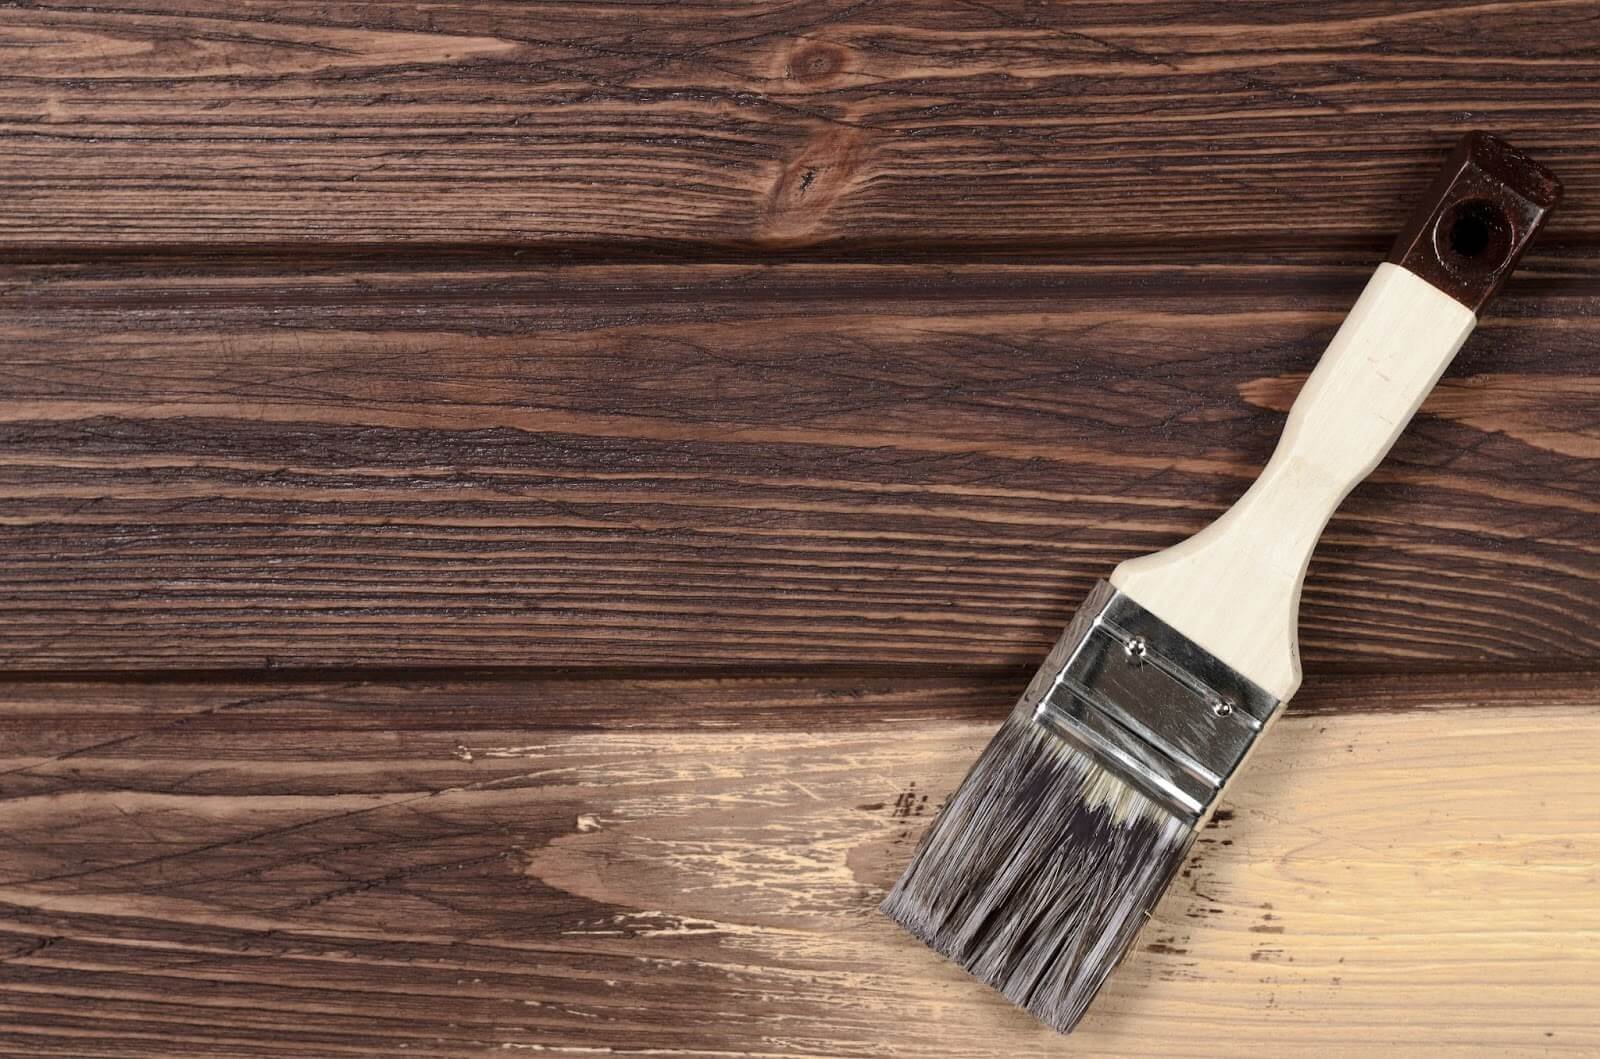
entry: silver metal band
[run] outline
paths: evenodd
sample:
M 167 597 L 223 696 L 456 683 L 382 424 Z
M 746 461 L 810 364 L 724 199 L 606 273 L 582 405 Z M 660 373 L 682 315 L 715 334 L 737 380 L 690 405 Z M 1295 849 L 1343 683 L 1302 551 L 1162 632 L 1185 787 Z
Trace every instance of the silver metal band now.
M 1107 583 L 1098 582 L 1028 688 L 1019 708 L 1178 815 L 1200 825 L 1264 728 L 1281 712 L 1281 702 Z

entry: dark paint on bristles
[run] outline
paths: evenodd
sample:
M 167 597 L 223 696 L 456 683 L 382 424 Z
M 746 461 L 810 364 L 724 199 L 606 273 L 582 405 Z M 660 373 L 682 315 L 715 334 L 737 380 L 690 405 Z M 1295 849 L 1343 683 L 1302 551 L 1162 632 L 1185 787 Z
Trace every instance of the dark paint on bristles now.
M 882 905 L 883 911 L 916 937 L 1060 1032 L 1074 1028 L 1186 858 L 1195 834 L 1192 823 L 1176 817 L 1035 720 L 1026 699 L 1008 719 L 939 816 L 907 870 Z

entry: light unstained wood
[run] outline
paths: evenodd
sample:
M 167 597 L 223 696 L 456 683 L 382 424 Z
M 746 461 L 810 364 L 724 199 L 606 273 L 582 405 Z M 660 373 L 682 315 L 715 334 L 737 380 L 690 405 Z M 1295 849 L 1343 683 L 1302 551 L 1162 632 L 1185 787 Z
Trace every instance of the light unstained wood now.
M 0 670 L 85 674 L 0 683 L 0 1054 L 141 1057 L 640 1053 L 677 1056 L 1416 1055 L 1595 1054 L 1600 620 L 1600 391 L 1594 382 L 1600 28 L 1588 3 L 1506 3 L 1399 11 L 1379 0 L 1234 5 L 822 0 L 812 4 L 166 2 L 134 8 L 46 2 L 0 11 Z M 1449 142 L 1471 126 L 1500 131 L 1561 172 L 1569 201 L 1388 462 L 1333 521 L 1305 591 L 1306 685 L 1078 1039 L 1062 1043 L 898 933 L 871 909 L 1094 577 L 1194 532 L 1236 498 L 1268 456 L 1289 402 Z
M 520 266 L 508 260 L 125 259 L 12 267 L 0 275 L 0 626 L 0 663 L 12 669 L 455 664 L 974 664 L 1024 667 L 1038 662 L 1092 582 L 1122 560 L 1184 539 L 1233 503 L 1268 459 L 1288 403 L 1371 272 L 1367 254 L 1170 261 L 1133 255 L 1108 265 Z M 1393 455 L 1334 518 L 1313 565 L 1302 612 L 1305 656 L 1311 666 L 1584 665 L 1600 651 L 1600 392 L 1593 378 L 1595 261 L 1547 256 L 1510 286 Z
M 1600 1046 L 1592 1014 L 1600 999 L 1600 772 L 1600 702 L 1593 673 L 1491 681 L 1464 675 L 1307 687 L 1326 709 L 1288 714 L 1244 774 L 1137 946 L 1075 1038 L 1064 1043 L 890 926 L 873 909 L 934 812 L 995 727 L 1006 702 L 973 712 L 1006 681 L 831 679 L 479 680 L 7 685 L 0 801 L 0 1047 L 33 1054 L 333 1055 L 630 1052 L 687 1056 L 1348 1055 L 1589 1055 Z M 933 711 L 908 724 L 903 706 L 918 695 Z M 653 724 L 648 701 L 668 704 L 666 728 Z
M 1582 238 L 1599 223 L 1600 33 L 1587 0 L 1398 8 L 1382 0 L 1231 5 L 1151 0 L 1125 4 L 946 0 L 747 2 L 715 5 L 480 2 L 423 6 L 301 0 L 175 0 L 136 8 L 46 1 L 3 9 L 0 85 L 0 248 L 161 244 L 533 244 L 553 248 L 1050 246 L 1102 255 L 1109 241 L 1383 241 L 1457 133 L 1479 126 L 1505 132 L 1559 170 L 1571 193 L 1550 237 Z
M 1308 566 L 1328 520 L 1353 488 L 1366 478 L 1388 453 L 1477 323 L 1473 311 L 1410 271 L 1386 262 L 1378 267 L 1296 397 L 1271 458 L 1240 499 L 1198 534 L 1163 551 L 1120 562 L 1109 581 L 1197 644 L 1285 703 L 1301 684 L 1302 671 L 1298 643 L 1300 599 Z

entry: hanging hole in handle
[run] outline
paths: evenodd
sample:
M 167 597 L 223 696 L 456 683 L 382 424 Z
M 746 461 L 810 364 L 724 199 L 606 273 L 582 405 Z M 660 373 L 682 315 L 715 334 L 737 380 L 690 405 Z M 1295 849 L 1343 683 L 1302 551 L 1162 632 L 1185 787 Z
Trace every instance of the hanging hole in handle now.
M 1492 273 L 1504 265 L 1510 254 L 1512 243 L 1511 222 L 1504 209 L 1496 203 L 1485 200 L 1468 200 L 1455 204 L 1441 213 L 1434 232 L 1435 248 L 1442 263 L 1454 273 L 1467 275 Z
M 1450 244 L 1453 251 L 1461 257 L 1477 257 L 1487 248 L 1490 238 L 1490 229 L 1483 217 L 1469 213 L 1465 213 L 1456 219 L 1450 231 Z

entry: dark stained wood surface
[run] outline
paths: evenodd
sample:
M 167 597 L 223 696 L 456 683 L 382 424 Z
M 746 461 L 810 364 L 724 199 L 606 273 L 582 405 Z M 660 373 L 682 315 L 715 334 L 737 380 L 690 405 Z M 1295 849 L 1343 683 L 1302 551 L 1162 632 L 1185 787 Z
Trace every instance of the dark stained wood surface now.
M 1020 666 L 1042 654 L 1096 576 L 1196 530 L 1243 490 L 1273 445 L 1286 406 L 1369 269 L 1320 260 L 1069 266 L 607 266 L 458 269 L 313 267 L 286 260 L 210 273 L 144 263 L 16 266 L 0 276 L 11 329 L 0 335 L 0 486 L 11 499 L 0 551 L 14 630 L 0 655 L 14 669 L 427 665 L 915 663 Z M 1306 592 L 1304 646 L 1310 666 L 1579 665 L 1600 651 L 1595 521 L 1600 517 L 1600 389 L 1590 377 L 1600 332 L 1593 316 L 1594 261 L 1534 260 L 1385 465 L 1333 521 Z
M 0 1016 L 0 1056 L 664 1055 L 677 1057 L 1591 1055 L 1596 1052 L 1600 718 L 1600 26 L 1592 3 L 858 2 L 375 4 L 169 1 L 94 5 L 0 4 Z M 1094 577 L 1197 529 L 1241 491 L 1268 454 L 1295 391 L 1456 132 L 1500 131 L 1561 173 L 1569 199 L 1394 453 L 1333 520 L 1307 583 L 1302 632 L 1310 678 L 1078 1038 L 1062 1043 L 891 928 L 871 910 Z
M 1420 187 L 1455 134 L 1480 125 L 1510 131 L 1579 187 L 1600 175 L 1600 63 L 1589 0 L 1428 4 L 1357 0 L 1322 3 L 1029 3 L 1022 0 L 749 0 L 720 4 L 475 1 L 421 5 L 281 0 L 176 0 L 133 6 L 44 1 L 4 7 L 5 66 L 0 72 L 0 246 L 408 243 L 568 247 L 1045 245 L 1103 257 L 1106 241 L 1370 241 L 1396 229 L 1405 211 L 1395 192 Z M 1552 226 L 1551 242 L 1587 239 L 1600 225 L 1600 203 L 1578 194 Z

